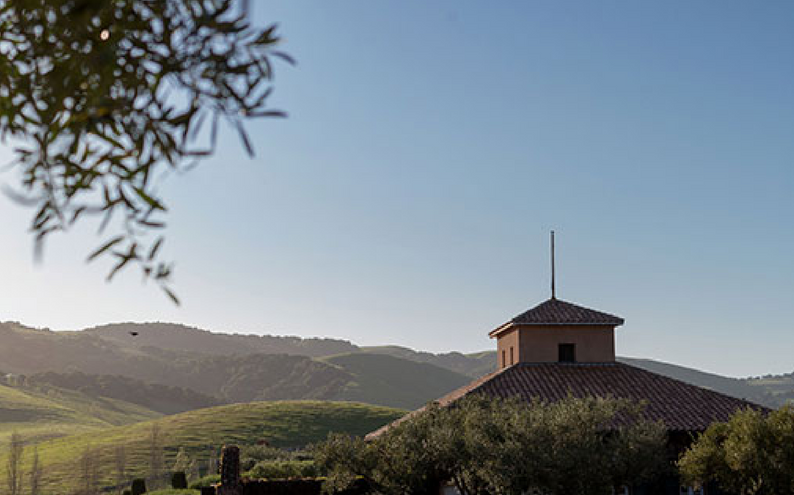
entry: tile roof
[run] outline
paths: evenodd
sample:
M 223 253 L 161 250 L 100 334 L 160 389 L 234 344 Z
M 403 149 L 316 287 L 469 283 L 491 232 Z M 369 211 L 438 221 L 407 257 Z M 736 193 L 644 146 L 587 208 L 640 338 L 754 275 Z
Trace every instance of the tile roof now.
M 617 326 L 625 323 L 622 318 L 609 314 L 580 306 L 554 298 L 552 298 L 515 317 L 491 332 L 491 336 L 511 325 L 602 325 Z
M 703 431 L 714 421 L 726 421 L 737 410 L 749 407 L 760 410 L 766 410 L 762 406 L 660 375 L 622 363 L 520 363 L 492 373 L 448 394 L 437 401 L 442 406 L 448 405 L 465 396 L 474 393 L 503 398 L 518 396 L 529 401 L 534 398 L 552 401 L 564 399 L 570 395 L 576 397 L 608 397 L 646 401 L 646 407 L 643 414 L 649 420 L 663 422 L 670 431 Z M 392 426 L 388 425 L 370 434 L 367 438 L 373 438 Z M 408 418 L 422 409 L 401 418 L 392 425 Z

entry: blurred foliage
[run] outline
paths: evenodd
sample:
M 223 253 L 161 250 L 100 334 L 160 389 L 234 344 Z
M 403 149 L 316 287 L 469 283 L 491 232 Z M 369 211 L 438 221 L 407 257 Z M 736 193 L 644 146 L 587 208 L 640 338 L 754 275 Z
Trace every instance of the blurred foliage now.
M 327 476 L 325 488 L 328 492 L 343 491 L 362 477 L 378 494 L 426 494 L 429 488 L 451 482 L 461 494 L 524 494 L 528 493 L 571 494 L 611 494 L 614 487 L 638 484 L 655 480 L 670 468 L 666 443 L 666 431 L 663 425 L 642 420 L 642 406 L 625 400 L 569 398 L 555 403 L 492 399 L 474 396 L 460 400 L 451 407 L 442 407 L 432 404 L 420 412 L 390 428 L 372 442 L 343 435 L 333 435 L 313 450 L 319 471 Z
M 712 424 L 680 458 L 679 467 L 683 477 L 688 483 L 695 484 L 718 483 L 721 488 L 742 495 L 769 495 L 787 493 L 794 493 L 794 407 L 787 405 L 780 409 L 766 413 L 756 410 L 748 409 L 735 413 L 728 422 Z
M 277 50 L 279 39 L 274 26 L 259 29 L 250 25 L 246 0 L 0 0 L 0 138 L 14 143 L 15 164 L 21 171 L 21 184 L 7 193 L 36 210 L 31 226 L 39 254 L 44 240 L 53 232 L 64 231 L 87 215 L 99 215 L 103 241 L 88 260 L 104 255 L 114 258 L 108 280 L 129 264 L 139 264 L 145 279 L 155 280 L 177 304 L 176 297 L 169 287 L 172 265 L 161 260 L 163 215 L 168 209 L 157 191 L 158 179 L 167 171 L 184 171 L 215 151 L 219 124 L 226 123 L 237 131 L 249 156 L 254 152 L 243 125 L 248 118 L 284 116 L 265 105 L 272 89 L 273 56 L 292 63 L 291 57 Z M 115 233 L 104 233 L 108 224 Z

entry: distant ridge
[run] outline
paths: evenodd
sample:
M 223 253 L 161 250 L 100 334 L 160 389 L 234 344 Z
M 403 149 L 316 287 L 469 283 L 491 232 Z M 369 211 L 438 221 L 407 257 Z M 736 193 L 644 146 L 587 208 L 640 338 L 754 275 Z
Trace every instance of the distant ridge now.
M 366 362 L 349 358 L 335 363 L 329 356 L 379 354 L 402 360 L 401 367 L 407 371 L 413 362 L 431 365 L 425 371 L 430 382 L 451 386 L 460 380 L 477 378 L 495 369 L 496 356 L 494 351 L 466 354 L 455 352 L 436 354 L 393 345 L 360 347 L 348 341 L 333 339 L 227 334 L 171 323 L 120 323 L 100 326 L 81 331 L 57 332 L 33 329 L 14 322 L 0 323 L 0 371 L 29 374 L 47 371 L 76 371 L 96 375 L 120 375 L 154 383 L 191 389 L 224 402 L 282 399 L 309 399 L 332 400 L 342 398 L 354 398 L 365 402 L 410 408 L 419 403 L 437 398 L 435 392 L 444 387 L 420 389 L 400 403 L 398 392 L 387 397 L 378 390 L 399 390 L 399 381 L 404 372 L 383 375 L 377 360 Z M 778 407 L 787 401 L 794 400 L 794 374 L 742 379 L 729 378 L 684 367 L 646 359 L 617 358 L 628 364 L 771 407 Z M 376 378 L 387 381 L 377 387 L 369 386 Z

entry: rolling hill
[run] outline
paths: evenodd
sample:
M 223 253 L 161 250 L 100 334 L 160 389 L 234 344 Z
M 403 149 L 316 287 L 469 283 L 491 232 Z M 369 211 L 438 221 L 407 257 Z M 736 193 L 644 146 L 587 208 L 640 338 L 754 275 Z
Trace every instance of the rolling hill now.
M 156 389 L 155 384 L 194 391 L 192 400 L 183 392 L 184 399 L 197 407 L 211 405 L 211 401 L 226 403 L 271 400 L 358 400 L 369 403 L 412 409 L 468 381 L 469 377 L 429 363 L 417 363 L 394 356 L 385 361 L 369 358 L 370 354 L 361 353 L 361 359 L 343 358 L 316 359 L 308 356 L 252 352 L 223 354 L 241 349 L 236 345 L 250 341 L 249 337 L 217 334 L 182 326 L 158 324 L 133 326 L 128 325 L 103 327 L 82 332 L 56 332 L 28 328 L 17 324 L 0 324 L 0 367 L 5 371 L 32 376 L 32 380 L 43 380 L 62 387 L 93 390 L 100 395 L 119 398 L 153 407 L 166 394 Z M 118 383 L 124 377 L 139 381 L 126 395 L 119 384 L 110 384 L 107 375 L 113 375 Z M 218 338 L 217 353 L 208 353 L 207 339 Z M 422 385 L 407 384 L 405 376 L 421 377 Z M 193 337 L 205 343 L 190 347 Z M 153 341 L 161 342 L 166 348 L 149 345 Z M 129 335 L 130 328 L 136 328 L 138 336 Z M 178 412 L 180 408 L 175 407 L 165 412 Z M 392 368 L 383 368 L 386 361 Z M 340 345 L 335 344 L 330 348 L 338 349 Z M 152 393 L 140 392 L 146 388 Z M 199 347 L 205 352 L 196 352 Z
M 222 405 L 220 401 L 214 397 L 196 392 L 190 389 L 149 383 L 129 377 L 114 375 L 90 375 L 78 372 L 57 373 L 53 372 L 46 372 L 25 377 L 25 385 L 29 387 L 39 387 L 48 385 L 62 389 L 74 390 L 93 398 L 116 399 L 141 406 L 156 412 L 164 414 L 173 414 L 196 409 Z
M 397 346 L 359 347 L 347 341 L 331 339 L 304 339 L 295 337 L 222 334 L 183 325 L 160 323 L 126 323 L 100 326 L 81 331 L 60 332 L 26 327 L 17 322 L 0 323 L 0 369 L 8 372 L 28 374 L 47 372 L 79 372 L 92 375 L 118 375 L 150 383 L 189 389 L 223 403 L 262 400 L 318 399 L 323 400 L 353 399 L 371 403 L 409 408 L 440 396 L 437 392 L 446 387 L 454 388 L 464 377 L 471 379 L 492 371 L 496 360 L 494 351 L 466 354 L 454 352 L 435 354 Z M 645 359 L 618 358 L 632 365 L 741 398 L 746 398 L 771 407 L 777 407 L 794 398 L 794 380 L 789 376 L 738 379 L 719 376 L 680 366 Z M 407 385 L 402 379 L 407 371 L 389 373 L 379 359 L 337 358 L 355 355 L 389 356 L 402 362 L 393 369 L 409 370 L 411 363 L 432 366 L 423 368 L 420 384 Z
M 0 451 L 4 451 L 9 437 L 12 433 L 17 432 L 28 442 L 32 443 L 76 433 L 92 431 L 113 426 L 125 425 L 160 417 L 160 413 L 138 405 L 115 399 L 93 397 L 83 393 L 50 386 L 14 387 L 0 384 Z
M 348 402 L 286 401 L 229 405 L 197 410 L 121 427 L 116 427 L 45 441 L 37 445 L 43 467 L 45 492 L 66 492 L 75 487 L 80 472 L 79 461 L 86 449 L 93 451 L 98 464 L 102 485 L 113 485 L 115 471 L 114 460 L 118 447 L 123 446 L 129 478 L 143 475 L 147 472 L 150 458 L 152 428 L 157 427 L 161 438 L 165 466 L 171 467 L 179 448 L 184 448 L 191 458 L 204 462 L 225 443 L 248 445 L 263 440 L 276 447 L 298 447 L 325 439 L 330 432 L 338 432 L 361 435 L 373 430 L 401 416 L 405 411 L 396 409 Z M 31 463 L 31 453 L 29 448 L 25 456 L 25 464 Z M 0 457 L 0 465 L 5 465 L 6 460 L 4 451 Z M 5 472 L 0 469 L 0 483 L 4 483 Z
M 181 351 L 211 355 L 256 354 L 284 354 L 316 357 L 353 352 L 359 349 L 353 344 L 345 340 L 318 338 L 303 338 L 292 336 L 284 336 L 218 333 L 184 325 L 169 323 L 155 322 L 151 323 L 122 323 L 103 325 L 83 330 L 78 333 L 99 337 L 105 341 L 114 343 L 124 348 L 137 348 L 154 347 L 166 350 Z M 138 334 L 133 336 L 129 333 L 134 332 Z
M 386 355 L 354 353 L 324 358 L 325 361 L 341 368 L 350 373 L 353 378 L 337 395 L 338 399 L 365 402 L 409 409 L 415 409 L 436 398 L 443 396 L 448 392 L 468 383 L 471 379 L 467 376 L 426 363 L 418 363 Z

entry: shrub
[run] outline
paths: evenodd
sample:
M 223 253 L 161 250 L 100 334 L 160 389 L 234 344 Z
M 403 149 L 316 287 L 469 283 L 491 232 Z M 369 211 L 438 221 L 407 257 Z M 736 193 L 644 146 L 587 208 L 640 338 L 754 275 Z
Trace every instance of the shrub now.
M 190 483 L 189 488 L 196 490 L 200 489 L 203 487 L 207 487 L 220 482 L 220 475 L 216 474 L 204 476 Z
M 256 464 L 246 475 L 255 479 L 278 479 L 301 478 L 307 478 L 316 477 L 318 473 L 314 462 L 306 460 L 278 460 L 274 461 L 263 461 Z
M 171 484 L 172 488 L 177 489 L 187 489 L 188 487 L 187 478 L 185 472 L 181 471 L 177 471 L 172 474 L 171 480 Z
M 141 478 L 137 478 L 132 481 L 131 490 L 131 495 L 141 495 L 146 493 L 146 485 L 145 480 Z

